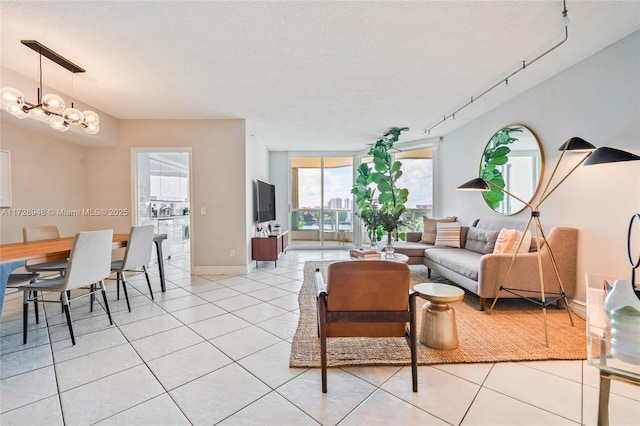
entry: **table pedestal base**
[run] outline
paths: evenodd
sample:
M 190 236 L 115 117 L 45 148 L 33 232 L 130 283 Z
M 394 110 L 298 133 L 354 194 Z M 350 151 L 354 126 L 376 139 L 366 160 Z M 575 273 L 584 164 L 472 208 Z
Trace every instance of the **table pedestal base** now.
M 427 302 L 423 305 L 422 312 L 422 325 L 420 335 L 420 342 L 429 347 L 436 349 L 444 349 L 449 350 L 458 348 L 458 337 L 454 309 L 446 303 Z

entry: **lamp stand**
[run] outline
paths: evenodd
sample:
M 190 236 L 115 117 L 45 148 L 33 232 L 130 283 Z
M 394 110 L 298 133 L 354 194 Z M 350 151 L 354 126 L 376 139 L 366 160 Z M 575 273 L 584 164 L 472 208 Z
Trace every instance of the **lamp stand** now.
M 520 294 L 523 292 L 531 292 L 527 290 L 506 287 L 505 285 L 514 264 L 521 245 L 524 238 L 520 239 L 498 291 L 487 314 L 491 314 L 500 296 L 500 292 L 504 291 L 542 306 L 545 340 L 546 347 L 549 347 L 546 309 L 547 306 L 562 300 L 567 311 L 572 326 L 575 326 L 564 287 L 559 272 L 556 261 L 543 229 L 540 219 L 540 211 L 529 203 L 512 194 L 506 190 L 487 180 L 488 184 L 493 186 L 522 203 L 532 211 L 529 219 L 523 230 L 524 234 L 529 228 L 533 220 L 535 228 L 536 251 L 537 255 L 539 280 L 540 284 L 540 300 Z M 560 292 L 553 292 L 545 293 L 540 238 L 542 238 L 543 246 L 546 245 L 550 260 L 559 285 Z M 543 200 L 552 192 L 577 168 L 572 169 L 566 177 L 548 193 L 547 192 L 550 182 L 557 169 L 557 163 L 550 180 L 543 194 L 543 199 L 537 204 L 538 208 Z M 546 298 L 547 294 L 552 295 L 554 300 L 547 302 Z M 580 164 L 587 158 L 585 157 Z
M 545 346 L 549 347 L 547 323 L 546 307 L 559 301 L 562 300 L 569 317 L 572 326 L 575 326 L 565 291 L 551 247 L 548 242 L 539 218 L 541 213 L 532 209 L 530 218 L 524 228 L 523 232 L 527 231 L 532 221 L 534 222 L 540 287 L 540 299 L 538 299 L 520 294 L 520 293 L 530 291 L 521 289 L 504 287 L 509 276 L 524 238 L 521 238 L 500 286 L 491 306 L 487 313 L 491 314 L 500 296 L 500 292 L 504 291 L 542 306 L 545 340 Z M 542 257 L 541 248 L 546 245 L 550 260 L 556 277 L 558 281 L 560 292 L 551 292 L 545 293 L 542 262 Z M 547 301 L 547 294 L 553 297 L 552 301 Z M 542 237 L 543 245 L 539 244 Z

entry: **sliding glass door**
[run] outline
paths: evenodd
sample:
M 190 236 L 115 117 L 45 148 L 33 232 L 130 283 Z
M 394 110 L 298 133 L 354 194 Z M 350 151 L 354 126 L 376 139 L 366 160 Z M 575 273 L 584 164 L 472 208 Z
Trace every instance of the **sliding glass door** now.
M 307 157 L 297 156 L 291 158 L 291 247 L 337 247 L 351 246 L 353 242 L 353 207 L 351 191 L 353 180 L 353 156 L 319 156 Z

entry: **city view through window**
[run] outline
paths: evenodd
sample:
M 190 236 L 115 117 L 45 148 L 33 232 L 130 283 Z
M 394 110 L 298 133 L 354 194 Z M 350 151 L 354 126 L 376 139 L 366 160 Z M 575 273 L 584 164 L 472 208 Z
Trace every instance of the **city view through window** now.
M 292 212 L 291 219 L 292 243 L 298 242 L 305 245 L 351 245 L 353 241 L 353 198 L 351 192 L 354 176 L 353 157 L 294 157 L 291 162 L 292 186 Z M 422 216 L 431 216 L 433 200 L 431 148 L 398 153 L 396 158 L 402 161 L 403 174 L 397 186 L 409 188 L 409 197 L 407 205 L 407 219 L 413 219 L 413 225 L 409 229 L 422 230 Z

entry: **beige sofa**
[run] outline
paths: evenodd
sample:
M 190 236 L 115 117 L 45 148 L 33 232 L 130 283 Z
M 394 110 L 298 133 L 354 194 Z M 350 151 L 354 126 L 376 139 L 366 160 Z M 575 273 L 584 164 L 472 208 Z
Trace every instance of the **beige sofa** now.
M 406 241 L 399 241 L 394 244 L 396 252 L 409 256 L 409 264 L 424 264 L 428 269 L 429 276 L 434 271 L 480 297 L 481 310 L 485 309 L 487 299 L 495 298 L 503 281 L 512 259 L 512 254 L 493 254 L 492 238 L 494 243 L 498 233 L 502 228 L 522 229 L 525 224 L 504 220 L 477 220 L 470 226 L 461 226 L 460 248 L 444 247 L 419 242 L 422 234 L 418 232 L 409 232 Z M 549 245 L 557 264 L 559 272 L 567 297 L 572 298 L 575 292 L 576 284 L 578 229 L 571 227 L 557 226 L 545 231 Z M 518 253 L 504 287 L 525 290 L 525 294 L 531 297 L 540 297 L 540 288 L 535 238 L 533 238 L 528 252 Z M 541 249 L 544 285 L 547 296 L 553 297 L 552 293 L 560 293 L 560 288 L 550 260 L 549 247 L 543 245 Z M 518 297 L 508 292 L 501 291 L 500 297 Z M 468 238 L 470 228 L 477 228 L 472 231 L 474 241 Z

